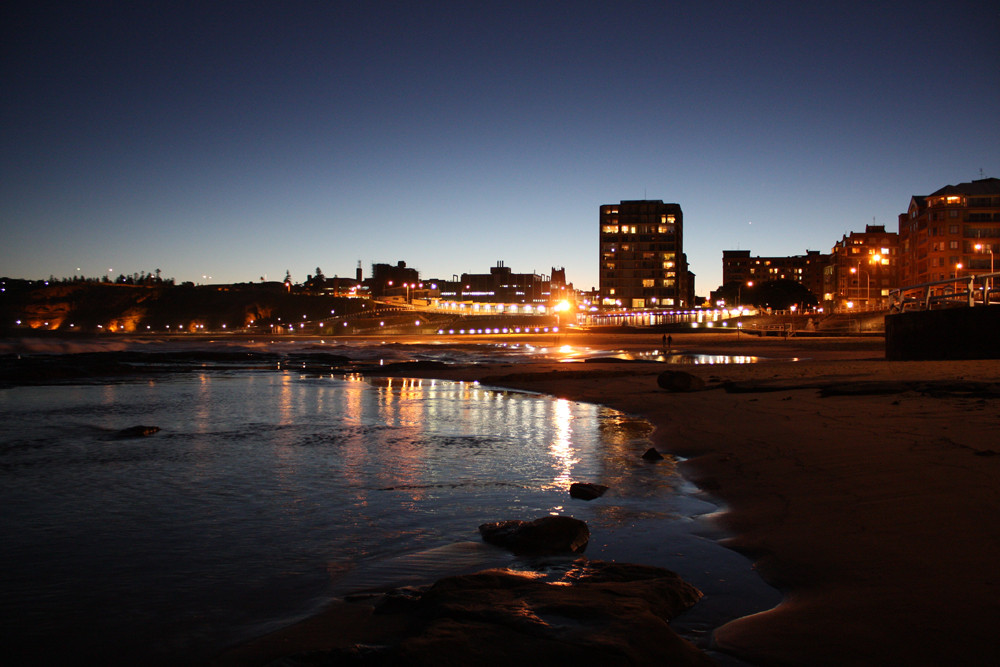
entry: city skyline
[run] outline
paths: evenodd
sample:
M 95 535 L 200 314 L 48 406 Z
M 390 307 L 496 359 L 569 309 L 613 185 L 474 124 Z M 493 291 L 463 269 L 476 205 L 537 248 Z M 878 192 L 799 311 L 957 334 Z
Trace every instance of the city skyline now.
M 599 207 L 623 200 L 650 199 L 680 204 L 685 214 L 685 248 L 700 297 L 721 285 L 722 250 L 743 249 L 768 256 L 828 252 L 842 235 L 874 223 L 894 232 L 910 198 L 959 182 L 1000 175 L 1000 59 L 996 37 L 1000 13 L 986 2 L 854 3 L 818 8 L 792 3 L 609 4 L 591 3 L 445 3 L 407 8 L 385 3 L 248 3 L 203 5 L 186 3 L 16 4 L 5 7 L 0 174 L 1 274 L 31 279 L 161 271 L 179 282 L 282 280 L 287 269 L 299 283 L 319 265 L 326 275 L 353 276 L 356 267 L 402 260 L 430 279 L 483 271 L 500 260 L 517 271 L 542 273 L 565 266 L 567 280 L 584 290 L 598 286 Z

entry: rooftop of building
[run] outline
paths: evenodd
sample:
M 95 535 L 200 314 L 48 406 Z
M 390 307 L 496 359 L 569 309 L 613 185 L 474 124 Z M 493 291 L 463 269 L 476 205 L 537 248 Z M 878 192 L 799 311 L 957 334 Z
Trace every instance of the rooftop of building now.
M 993 178 L 992 177 L 972 181 L 955 185 L 948 185 L 926 196 L 967 195 L 1000 195 L 1000 178 Z

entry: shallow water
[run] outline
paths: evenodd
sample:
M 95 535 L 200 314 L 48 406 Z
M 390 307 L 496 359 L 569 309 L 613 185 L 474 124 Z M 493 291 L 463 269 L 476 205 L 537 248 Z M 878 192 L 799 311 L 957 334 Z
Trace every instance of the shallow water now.
M 587 521 L 593 533 L 587 556 L 667 566 L 718 598 L 757 586 L 745 560 L 699 535 L 695 516 L 717 509 L 696 497 L 675 470 L 673 459 L 650 465 L 638 457 L 648 446 L 649 424 L 605 408 L 548 397 L 492 390 L 473 383 L 371 378 L 273 369 L 241 370 L 213 367 L 202 371 L 111 382 L 12 387 L 0 392 L 0 609 L 13 653 L 44 662 L 63 656 L 68 645 L 80 662 L 107 655 L 109 645 L 122 661 L 168 664 L 205 658 L 223 647 L 305 616 L 333 597 L 361 589 L 428 581 L 450 573 L 512 563 L 510 555 L 481 545 L 476 526 L 489 521 L 567 514 Z M 589 503 L 568 498 L 571 481 L 596 481 L 612 487 L 605 497 Z M 688 624 L 695 635 L 734 610 L 711 610 Z M 162 429 L 152 436 L 122 439 L 116 432 L 141 423 Z

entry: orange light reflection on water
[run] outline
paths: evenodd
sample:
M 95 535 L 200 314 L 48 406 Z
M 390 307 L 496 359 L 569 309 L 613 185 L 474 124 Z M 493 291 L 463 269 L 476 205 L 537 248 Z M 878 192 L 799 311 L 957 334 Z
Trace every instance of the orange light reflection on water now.
M 568 490 L 573 481 L 573 468 L 580 460 L 575 455 L 572 443 L 572 414 L 570 402 L 565 399 L 559 399 L 554 402 L 552 420 L 555 430 L 555 436 L 550 447 L 550 453 L 555 461 L 557 473 L 550 487 Z

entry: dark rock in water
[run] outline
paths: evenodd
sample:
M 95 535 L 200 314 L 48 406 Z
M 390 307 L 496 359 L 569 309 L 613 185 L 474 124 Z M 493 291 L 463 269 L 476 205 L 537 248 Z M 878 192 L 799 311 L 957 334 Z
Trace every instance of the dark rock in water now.
M 660 373 L 657 379 L 658 386 L 666 391 L 675 392 L 686 392 L 699 391 L 705 389 L 705 383 L 703 379 L 699 377 L 683 371 L 670 370 Z
M 117 431 L 114 436 L 117 438 L 135 438 L 148 436 L 156 433 L 160 431 L 160 428 L 155 426 L 149 426 L 137 425 Z
M 591 500 L 600 497 L 608 490 L 608 486 L 592 483 L 576 482 L 570 485 L 569 493 L 572 498 L 587 500 Z
M 518 555 L 540 555 L 564 553 L 582 553 L 589 542 L 589 530 L 585 522 L 571 517 L 559 516 L 546 516 L 530 522 L 516 520 L 496 522 L 479 525 L 479 532 L 485 542 L 504 548 Z
M 358 646 L 329 653 L 327 662 L 306 660 L 319 657 L 314 653 L 302 656 L 303 661 L 280 662 L 284 665 L 470 665 L 506 667 L 517 664 L 556 665 L 682 665 L 698 667 L 715 664 L 704 654 L 676 634 L 667 623 L 699 600 L 702 593 L 669 570 L 653 567 L 577 559 L 561 579 L 554 582 L 505 570 L 493 570 L 442 579 L 421 594 L 407 609 L 386 613 L 384 621 L 408 627 L 400 640 L 381 646 Z
M 383 372 L 392 372 L 422 370 L 435 370 L 449 367 L 448 363 L 432 360 L 419 360 L 415 361 L 405 361 L 388 363 L 378 367 L 375 370 Z
M 320 365 L 324 366 L 339 367 L 349 364 L 352 360 L 351 358 L 343 355 L 325 352 L 301 352 L 289 354 L 286 361 L 291 364 Z M 313 347 L 311 349 L 317 349 Z
M 665 459 L 655 448 L 649 448 L 642 456 L 642 458 L 648 461 L 657 461 Z

